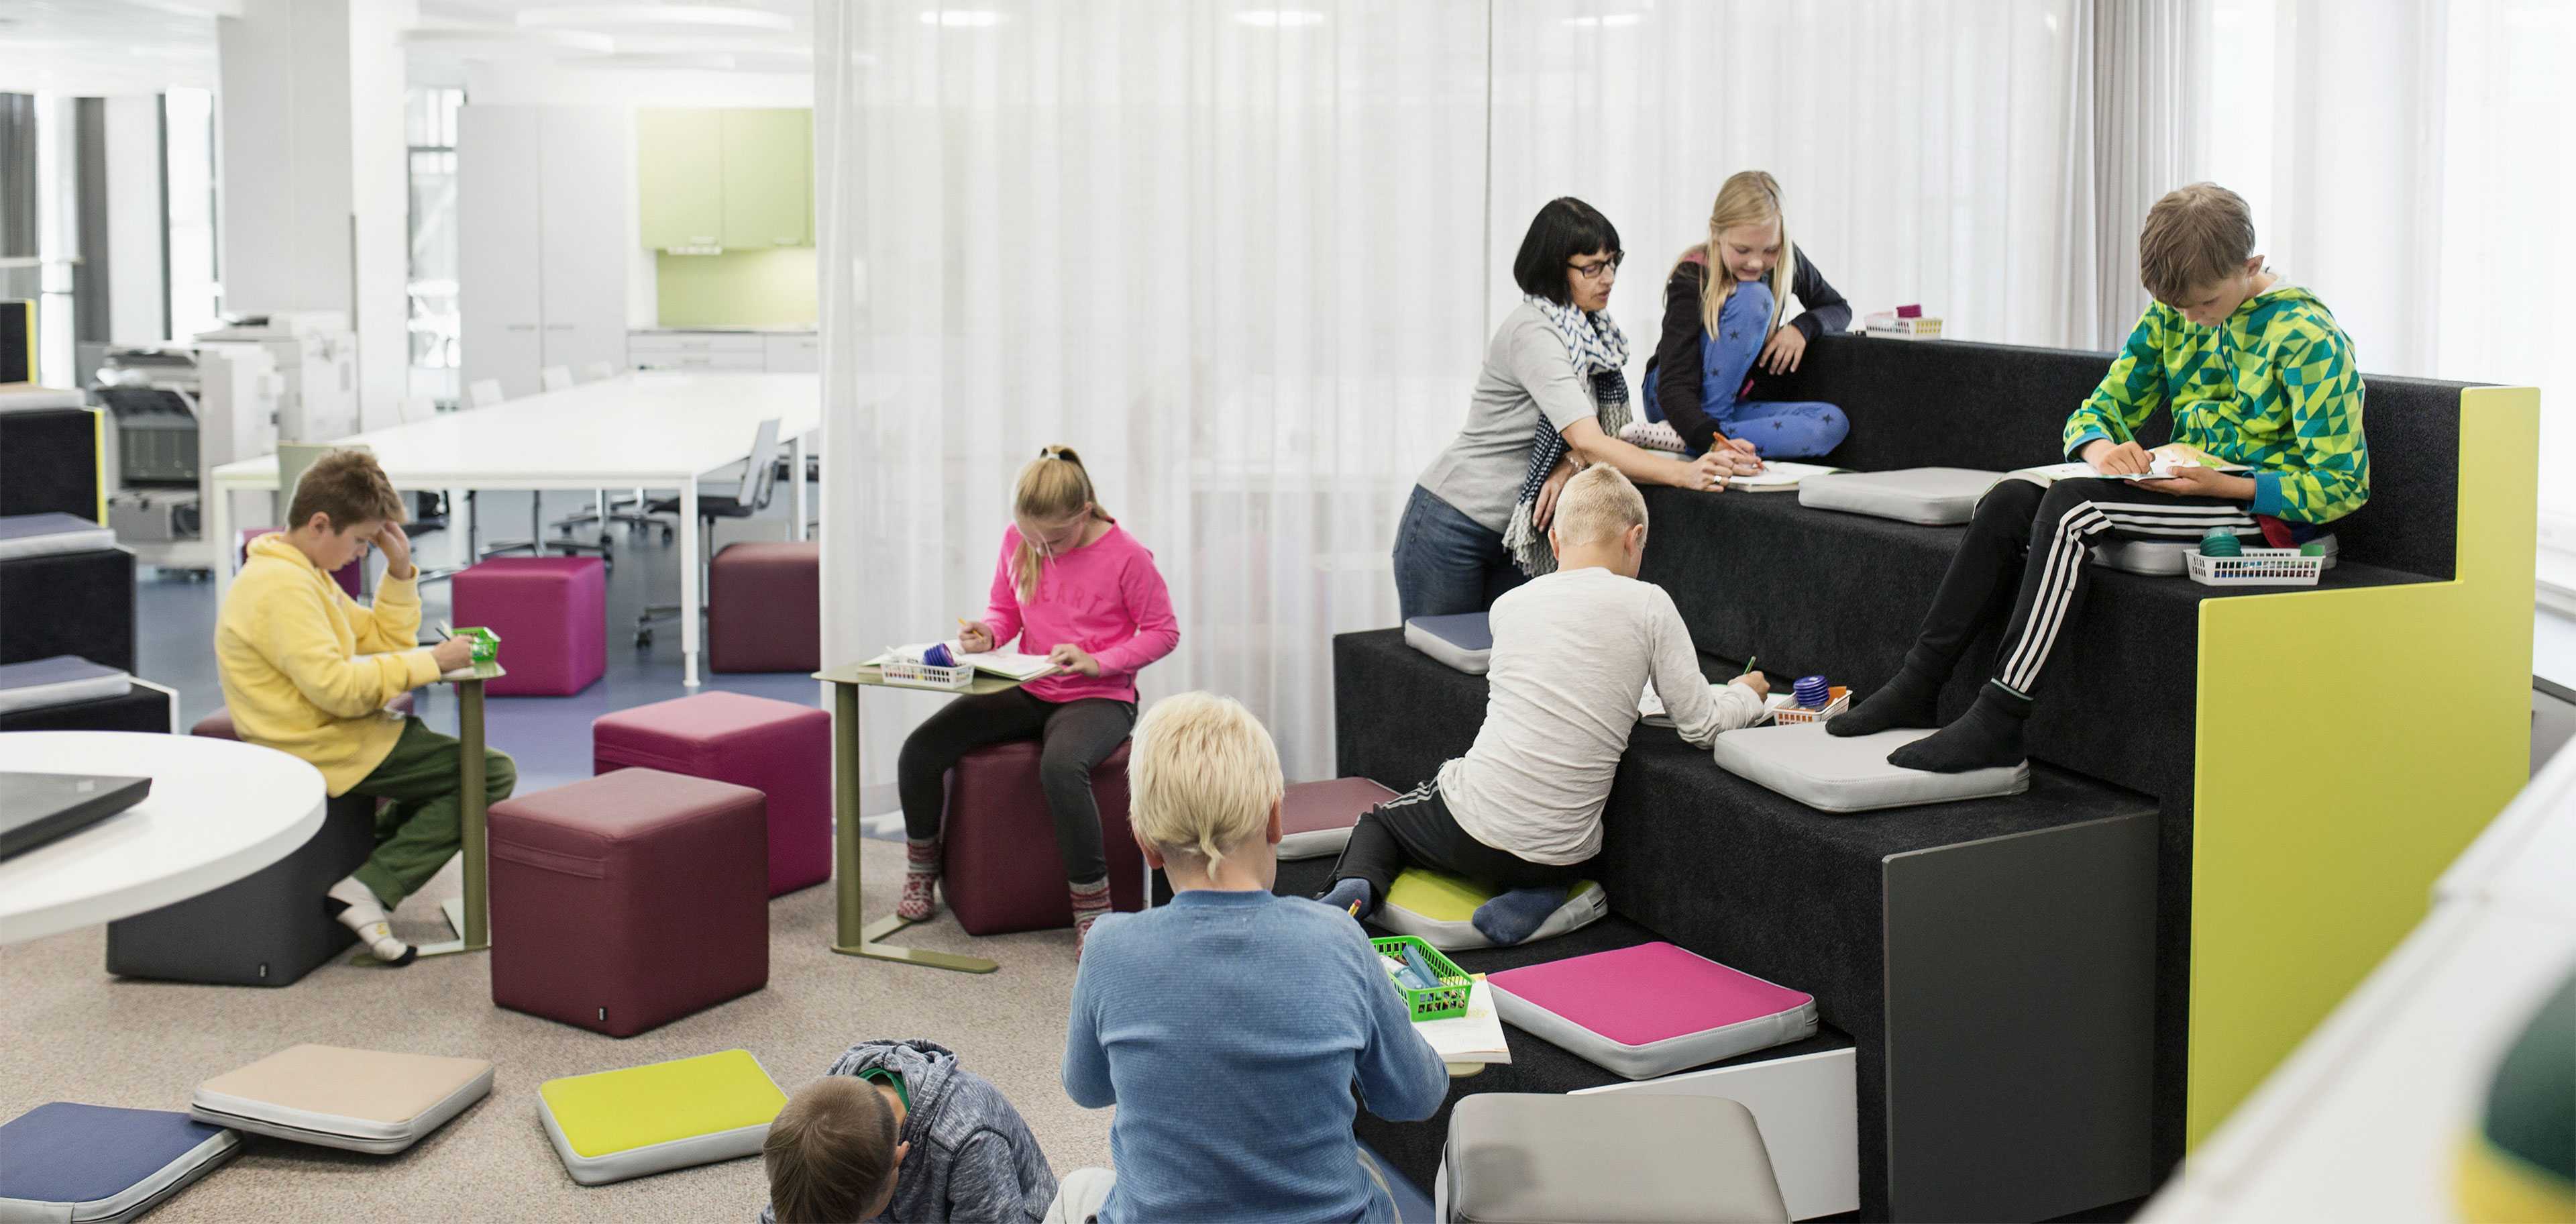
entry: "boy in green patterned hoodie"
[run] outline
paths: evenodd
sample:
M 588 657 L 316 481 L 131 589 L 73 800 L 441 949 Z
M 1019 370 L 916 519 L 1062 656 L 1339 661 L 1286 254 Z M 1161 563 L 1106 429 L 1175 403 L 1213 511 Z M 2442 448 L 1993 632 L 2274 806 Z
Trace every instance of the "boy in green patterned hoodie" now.
M 2070 416 L 2062 432 L 2065 454 L 2104 475 L 2047 484 L 2006 479 L 1982 499 L 1899 676 L 1826 726 L 1836 736 L 1864 735 L 1893 727 L 1936 727 L 1936 694 L 2000 596 L 2018 586 L 1992 677 L 1968 712 L 1949 725 L 1890 754 L 1891 764 L 1943 773 L 2017 764 L 2024 759 L 2023 730 L 2037 683 L 2084 589 L 2091 545 L 2112 539 L 2195 541 L 2210 529 L 2251 530 L 2262 515 L 2299 540 L 2360 507 L 2369 497 L 2368 456 L 2362 428 L 2362 387 L 2349 340 L 2320 301 L 2265 268 L 2245 201 L 2225 188 L 2203 182 L 2166 194 L 2148 214 L 2140 241 L 2141 280 L 2155 298 L 2096 390 Z M 2115 477 L 2150 472 L 2151 458 L 2133 436 L 2160 405 L 2171 411 L 2173 440 L 2251 470 L 2241 475 L 2199 466 L 2178 467 L 2170 478 L 2128 481 Z

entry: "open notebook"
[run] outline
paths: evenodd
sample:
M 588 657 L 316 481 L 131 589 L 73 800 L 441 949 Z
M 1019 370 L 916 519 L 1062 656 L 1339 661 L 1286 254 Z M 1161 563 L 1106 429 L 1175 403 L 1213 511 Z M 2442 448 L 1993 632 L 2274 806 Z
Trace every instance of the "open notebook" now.
M 2007 475 L 2044 486 L 2051 485 L 2060 480 L 2097 477 L 2134 481 L 2170 478 L 2179 467 L 2199 466 L 2229 473 L 2249 471 L 2245 465 L 2227 462 L 2185 444 L 2169 443 L 2149 450 L 2151 470 L 2147 473 L 2112 476 L 2095 470 L 2089 463 L 2078 461 L 2035 466 L 2012 471 Z
M 866 661 L 865 665 L 879 665 L 896 658 L 918 662 L 933 645 L 945 645 L 960 665 L 972 667 L 979 671 L 1017 681 L 1024 681 L 1049 674 L 1057 670 L 1046 656 L 996 651 L 969 654 L 961 651 L 954 640 L 942 643 L 923 643 L 899 646 Z
M 1762 471 L 1749 475 L 1736 475 L 1731 477 L 1727 486 L 1728 491 L 1755 492 L 1793 492 L 1806 477 L 1835 473 L 1844 470 L 1833 466 L 1785 460 L 1766 460 Z
M 1507 1064 L 1512 1061 L 1503 1028 L 1490 989 L 1482 975 L 1476 975 L 1470 994 L 1467 1014 L 1460 1017 L 1414 1022 L 1414 1030 L 1430 1043 L 1445 1063 L 1456 1064 Z

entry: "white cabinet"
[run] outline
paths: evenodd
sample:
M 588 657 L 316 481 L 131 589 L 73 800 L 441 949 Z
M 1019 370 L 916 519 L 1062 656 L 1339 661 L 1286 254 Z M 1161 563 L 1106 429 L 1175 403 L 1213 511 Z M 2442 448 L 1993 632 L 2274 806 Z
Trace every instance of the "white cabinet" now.
M 458 136 L 459 300 L 463 384 L 496 379 L 510 399 L 539 392 L 539 371 L 552 365 L 579 370 L 595 362 L 621 363 L 625 346 L 626 248 L 632 144 L 625 113 L 612 107 L 468 106 L 460 108 Z
M 627 357 L 630 367 L 643 370 L 715 370 L 761 372 L 816 372 L 819 368 L 819 349 L 816 334 L 809 332 L 653 330 L 631 332 L 627 339 Z

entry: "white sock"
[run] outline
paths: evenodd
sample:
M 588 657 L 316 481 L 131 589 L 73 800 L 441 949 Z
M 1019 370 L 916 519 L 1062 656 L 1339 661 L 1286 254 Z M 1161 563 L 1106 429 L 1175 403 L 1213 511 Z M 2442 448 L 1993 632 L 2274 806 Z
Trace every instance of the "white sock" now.
M 356 933 L 378 959 L 398 963 L 407 962 L 413 954 L 411 948 L 393 935 L 387 916 L 380 902 L 367 885 L 353 876 L 338 881 L 325 895 L 343 905 L 336 918 Z

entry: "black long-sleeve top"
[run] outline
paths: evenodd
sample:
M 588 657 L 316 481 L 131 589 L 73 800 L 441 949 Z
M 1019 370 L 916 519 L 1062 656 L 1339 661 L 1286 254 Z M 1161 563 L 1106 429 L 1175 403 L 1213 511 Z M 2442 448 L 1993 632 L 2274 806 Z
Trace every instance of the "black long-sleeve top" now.
M 1714 445 L 1718 426 L 1705 412 L 1702 397 L 1702 367 L 1699 344 L 1702 331 L 1702 296 L 1708 272 L 1707 264 L 1687 258 L 1675 268 L 1666 286 L 1664 320 L 1657 349 L 1657 405 L 1676 431 L 1695 449 L 1703 451 Z M 1805 310 L 1787 322 L 1812 342 L 1822 333 L 1846 331 L 1853 314 L 1847 302 L 1800 250 L 1792 249 L 1797 262 L 1790 289 Z

